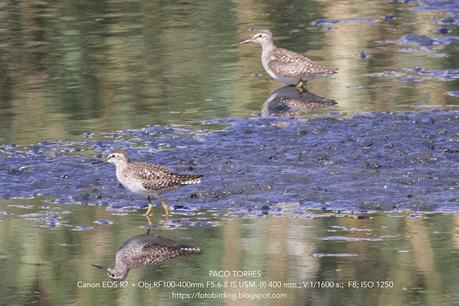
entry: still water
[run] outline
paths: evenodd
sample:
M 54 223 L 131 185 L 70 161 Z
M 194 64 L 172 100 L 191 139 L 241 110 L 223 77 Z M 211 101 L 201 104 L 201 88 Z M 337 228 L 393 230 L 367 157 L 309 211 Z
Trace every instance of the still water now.
M 137 235 L 146 233 L 148 220 L 137 210 L 128 212 L 110 211 L 103 207 L 71 205 L 44 205 L 35 200 L 23 201 L 2 201 L 0 208 L 0 271 L 3 276 L 0 281 L 0 304 L 95 305 L 113 301 L 117 305 L 267 305 L 443 305 L 459 304 L 456 284 L 459 280 L 459 216 L 455 214 L 414 214 L 407 212 L 370 214 L 368 219 L 361 219 L 356 215 L 314 211 L 307 211 L 307 218 L 295 218 L 287 211 L 284 215 L 258 217 L 247 215 L 243 218 L 232 213 L 209 211 L 178 212 L 167 220 L 160 216 L 160 207 L 150 222 L 153 233 L 202 249 L 201 255 L 173 259 L 161 265 L 131 270 L 126 279 L 114 289 L 105 272 L 90 265 L 114 266 L 116 250 L 127 240 Z M 255 271 L 252 276 L 236 275 L 232 271 L 250 271 Z M 271 292 L 271 297 L 257 298 Z M 204 294 L 215 297 L 203 299 Z M 194 298 L 185 297 L 194 293 Z
M 149 1 L 75 1 L 56 3 L 45 1 L 0 3 L 0 142 L 28 144 L 44 140 L 67 139 L 86 132 L 97 132 L 142 127 L 148 124 L 175 124 L 191 126 L 195 120 L 222 117 L 245 117 L 259 114 L 264 101 L 281 85 L 270 79 L 261 67 L 259 47 L 237 44 L 250 35 L 249 29 L 255 27 L 270 27 L 278 45 L 307 55 L 319 63 L 338 68 L 340 73 L 330 79 L 315 80 L 307 88 L 315 94 L 339 102 L 335 108 L 327 109 L 341 112 L 414 110 L 428 106 L 458 105 L 458 70 L 457 26 L 442 23 L 447 14 L 443 11 L 417 9 L 419 2 L 399 1 L 324 1 L 183 1 L 171 2 Z

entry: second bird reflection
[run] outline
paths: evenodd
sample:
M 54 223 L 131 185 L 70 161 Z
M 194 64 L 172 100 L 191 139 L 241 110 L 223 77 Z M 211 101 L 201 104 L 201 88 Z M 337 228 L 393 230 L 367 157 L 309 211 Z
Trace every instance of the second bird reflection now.
M 311 92 L 305 90 L 302 92 L 298 91 L 294 86 L 286 86 L 276 90 L 267 98 L 262 107 L 261 113 L 261 117 L 265 118 L 268 117 L 301 117 L 317 109 L 329 106 L 335 105 L 337 101 L 319 96 Z

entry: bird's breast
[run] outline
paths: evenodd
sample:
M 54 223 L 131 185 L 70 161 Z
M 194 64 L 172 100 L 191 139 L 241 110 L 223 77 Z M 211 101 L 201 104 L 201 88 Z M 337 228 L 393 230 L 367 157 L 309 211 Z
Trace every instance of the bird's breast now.
M 134 178 L 129 175 L 125 171 L 121 170 L 117 170 L 116 173 L 117 180 L 127 189 L 132 192 L 138 194 L 144 194 L 146 191 L 141 180 Z

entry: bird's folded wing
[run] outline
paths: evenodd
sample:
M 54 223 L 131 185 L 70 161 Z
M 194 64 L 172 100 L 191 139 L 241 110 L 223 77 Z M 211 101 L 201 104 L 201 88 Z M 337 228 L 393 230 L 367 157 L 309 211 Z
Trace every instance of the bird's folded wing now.
M 142 248 L 142 251 L 147 251 L 145 252 L 151 251 L 155 251 L 170 252 L 174 250 L 174 247 L 162 244 L 163 243 L 155 242 L 148 242 L 150 243 L 146 243 Z
M 179 256 L 185 256 L 189 255 L 198 254 L 202 251 L 198 248 L 181 244 L 175 241 L 159 237 L 162 241 L 151 242 L 146 244 L 142 249 L 142 251 L 147 252 L 154 252 L 162 254 L 167 255 L 167 257 L 171 258 Z
M 142 247 L 142 251 L 149 254 L 150 258 L 153 259 L 152 263 L 154 264 L 158 264 L 166 260 L 176 257 L 180 255 L 179 251 L 171 246 L 163 245 L 160 243 L 151 242 Z
M 133 176 L 134 176 L 139 179 L 144 180 L 155 180 L 172 174 L 172 172 L 160 166 L 155 164 L 141 163 L 134 163 L 129 170 Z
M 176 175 L 172 172 L 160 166 L 155 164 L 141 163 L 135 163 L 129 170 L 134 177 L 142 181 L 142 186 L 146 189 L 153 190 L 157 190 L 174 186 L 181 184 L 175 179 Z
M 336 72 L 335 69 L 321 66 L 314 63 L 306 57 L 300 54 L 284 49 L 279 48 L 278 52 L 274 52 L 271 57 L 268 63 L 269 66 L 274 72 L 283 77 L 296 77 L 307 74 L 311 75 L 315 74 L 334 73 Z
M 170 188 L 184 184 L 191 181 L 196 180 L 202 176 L 200 175 L 194 175 L 180 174 L 172 172 L 160 166 L 155 164 L 143 163 L 133 163 L 128 170 L 132 176 L 142 181 L 142 185 L 145 189 L 154 190 L 164 189 Z

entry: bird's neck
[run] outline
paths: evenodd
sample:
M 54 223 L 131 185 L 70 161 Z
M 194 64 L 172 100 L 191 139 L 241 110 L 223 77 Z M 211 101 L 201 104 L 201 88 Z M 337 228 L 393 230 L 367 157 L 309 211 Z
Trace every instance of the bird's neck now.
M 118 162 L 114 165 L 116 166 L 116 170 L 118 173 L 118 171 L 122 172 L 125 168 L 126 169 L 129 163 L 128 161 L 120 161 L 122 162 Z
M 115 274 L 120 275 L 121 275 L 121 279 L 124 279 L 127 275 L 129 272 L 129 268 L 124 264 L 126 263 L 119 263 L 117 262 L 115 267 L 114 268 Z
M 275 46 L 272 40 L 268 40 L 270 41 L 266 41 L 261 44 L 262 48 L 262 54 L 267 54 L 271 53 L 274 48 L 275 50 Z

